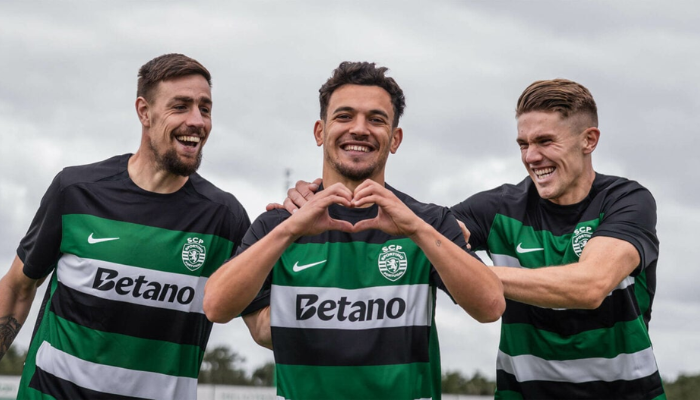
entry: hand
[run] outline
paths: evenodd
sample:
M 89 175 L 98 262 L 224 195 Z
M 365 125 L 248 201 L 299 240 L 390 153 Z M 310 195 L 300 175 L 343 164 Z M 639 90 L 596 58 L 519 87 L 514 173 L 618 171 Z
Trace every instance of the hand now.
M 328 208 L 333 204 L 338 204 L 347 207 L 352 207 L 353 193 L 341 183 L 337 183 L 316 194 L 312 195 L 292 216 L 284 222 L 293 238 L 304 236 L 316 235 L 329 230 L 337 230 L 349 232 L 353 232 L 353 225 L 349 222 L 331 218 L 328 212 Z
M 377 229 L 389 234 L 397 236 L 411 236 L 416 233 L 420 226 L 424 221 L 417 216 L 400 200 L 392 192 L 382 185 L 372 180 L 367 179 L 355 189 L 352 204 L 353 207 L 361 207 L 365 205 L 374 203 L 378 205 L 378 215 L 373 219 L 358 221 L 353 228 L 353 232 L 357 232 L 369 229 Z
M 288 190 L 287 197 L 282 204 L 276 203 L 269 203 L 266 207 L 266 211 L 270 211 L 274 209 L 285 209 L 292 214 L 293 214 L 309 200 L 311 199 L 319 188 L 322 182 L 322 178 L 318 178 L 311 183 L 301 180 L 297 181 L 295 187 Z
M 471 245 L 469 244 L 470 232 L 466 226 L 461 220 L 457 220 L 457 222 L 462 231 L 464 237 L 466 242 L 467 242 L 467 248 L 471 250 Z

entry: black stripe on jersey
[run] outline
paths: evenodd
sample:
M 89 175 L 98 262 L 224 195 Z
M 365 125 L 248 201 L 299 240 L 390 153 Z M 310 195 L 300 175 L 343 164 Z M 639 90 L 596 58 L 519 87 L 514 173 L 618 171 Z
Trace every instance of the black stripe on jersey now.
M 99 392 L 89 389 L 81 387 L 69 381 L 57 377 L 37 367 L 33 376 L 29 384 L 29 387 L 51 396 L 58 400 L 76 400 L 80 399 L 111 400 L 142 400 L 142 398 L 132 397 L 106 393 Z
M 103 299 L 74 290 L 64 285 L 59 282 L 51 304 L 51 311 L 62 318 L 91 329 L 147 339 L 166 341 L 181 344 L 199 346 L 203 352 L 208 340 L 212 325 L 203 314 L 156 308 L 140 305 Z
M 597 381 L 580 383 L 545 381 L 536 381 L 518 382 L 513 375 L 509 374 L 502 370 L 497 370 L 497 391 L 514 391 L 523 394 L 523 398 L 542 399 L 577 399 L 616 400 L 650 400 L 663 393 L 662 383 L 658 371 L 653 375 L 635 380 L 629 381 L 620 380 L 611 382 Z
M 213 200 L 200 194 L 189 179 L 180 191 L 167 195 L 145 192 L 128 180 L 128 174 L 115 181 L 106 180 L 88 183 L 78 183 L 67 186 L 63 191 L 63 206 L 62 214 L 85 214 L 107 219 L 179 231 L 196 232 L 204 234 L 226 234 L 240 230 L 242 235 L 249 224 L 248 217 L 240 203 L 230 194 L 217 194 L 215 188 L 210 190 L 212 197 L 216 195 L 220 198 Z M 235 215 L 235 222 L 230 218 L 231 214 Z M 233 222 L 240 226 L 230 226 Z
M 607 296 L 599 308 L 592 310 L 579 310 L 575 309 L 557 310 L 529 305 L 512 300 L 506 299 L 506 309 L 501 323 L 508 324 L 522 323 L 531 324 L 534 328 L 558 333 L 565 336 L 573 335 L 590 330 L 613 327 L 617 322 L 632 321 L 639 317 L 640 311 L 634 297 L 634 285 L 630 285 L 626 289 L 613 291 L 611 295 Z M 625 300 L 621 297 L 631 297 L 633 300 Z M 623 304 L 627 307 L 618 307 Z
M 316 329 L 305 329 L 272 327 L 273 346 L 276 363 L 294 365 L 338 366 L 385 365 L 421 362 L 429 362 L 429 342 L 430 326 L 411 326 L 360 330 Z

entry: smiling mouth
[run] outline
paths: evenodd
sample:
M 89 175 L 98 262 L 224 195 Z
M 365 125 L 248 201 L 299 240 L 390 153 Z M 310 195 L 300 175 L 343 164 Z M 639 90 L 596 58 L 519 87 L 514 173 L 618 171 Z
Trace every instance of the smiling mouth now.
M 549 177 L 554 172 L 556 168 L 554 167 L 548 167 L 546 168 L 532 169 L 532 170 L 538 179 L 543 179 Z
M 371 147 L 353 144 L 351 145 L 346 145 L 341 147 L 343 150 L 348 151 L 355 151 L 368 153 L 368 152 L 372 151 Z
M 196 136 L 186 136 L 182 135 L 184 136 L 176 136 L 176 140 L 185 146 L 196 147 L 201 141 L 200 137 Z

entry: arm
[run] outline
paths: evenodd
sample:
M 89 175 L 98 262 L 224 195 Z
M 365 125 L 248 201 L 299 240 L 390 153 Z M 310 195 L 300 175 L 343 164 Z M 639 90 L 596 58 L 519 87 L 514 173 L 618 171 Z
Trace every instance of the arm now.
M 532 269 L 504 267 L 494 267 L 493 269 L 504 284 L 505 296 L 510 299 L 537 306 L 553 308 L 592 309 L 598 308 L 608 294 L 640 264 L 640 257 L 635 247 L 628 242 L 611 237 L 597 236 L 588 241 L 581 255 L 579 262 L 561 266 Z
M 271 326 L 270 319 L 270 306 L 267 306 L 253 313 L 249 314 L 243 316 L 243 319 L 251 334 L 256 343 L 261 346 L 272 350 Z
M 343 184 L 335 184 L 315 196 L 295 213 L 276 227 L 256 243 L 226 263 L 213 274 L 206 283 L 203 307 L 206 315 L 212 322 L 227 322 L 240 314 L 243 310 L 256 296 L 274 265 L 289 245 L 301 236 L 312 235 L 329 230 L 341 230 L 350 231 L 353 225 L 348 222 L 331 219 L 326 208 L 335 203 L 349 207 L 352 194 Z
M 466 252 L 416 215 L 390 191 L 378 183 L 369 180 L 362 183 L 355 191 L 354 207 L 374 203 L 380 207 L 377 218 L 358 222 L 355 226 L 356 231 L 367 229 L 379 229 L 390 234 L 407 236 L 419 246 L 436 270 L 455 301 L 471 316 L 480 322 L 491 322 L 499 319 L 505 309 L 505 300 L 503 296 L 503 286 L 499 279 L 489 268 Z
M 35 280 L 27 277 L 23 272 L 24 263 L 16 256 L 15 257 L 9 271 L 0 281 L 0 360 L 4 356 L 24 323 L 30 310 L 32 302 L 36 294 L 36 290 L 43 280 Z

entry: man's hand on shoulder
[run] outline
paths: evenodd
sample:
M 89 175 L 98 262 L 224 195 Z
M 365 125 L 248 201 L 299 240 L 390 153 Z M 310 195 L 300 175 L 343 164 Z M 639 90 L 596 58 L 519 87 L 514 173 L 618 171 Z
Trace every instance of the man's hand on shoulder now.
M 311 199 L 318 190 L 322 182 L 322 178 L 318 178 L 311 183 L 301 180 L 297 181 L 295 187 L 288 190 L 287 197 L 283 202 L 283 204 L 275 203 L 269 203 L 266 207 L 266 211 L 270 211 L 274 209 L 285 209 L 292 214 L 294 213 L 307 202 Z

